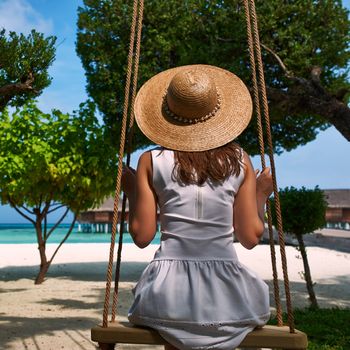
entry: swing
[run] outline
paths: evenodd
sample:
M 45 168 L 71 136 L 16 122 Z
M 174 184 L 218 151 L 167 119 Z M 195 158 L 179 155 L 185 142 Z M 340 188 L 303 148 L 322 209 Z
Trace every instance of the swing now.
M 254 0 L 243 0 L 247 27 L 247 34 L 254 95 L 254 102 L 257 119 L 259 146 L 261 157 L 262 169 L 266 168 L 265 159 L 262 120 L 262 113 L 264 118 L 276 206 L 277 225 L 287 306 L 288 326 L 283 326 L 282 312 L 277 273 L 276 258 L 271 219 L 271 209 L 267 201 L 268 222 L 273 276 L 274 294 L 277 316 L 277 326 L 266 326 L 256 329 L 247 335 L 240 345 L 239 348 L 272 348 L 302 350 L 307 348 L 307 338 L 306 334 L 295 329 L 289 285 L 285 247 L 282 225 L 281 211 L 277 185 L 268 107 L 261 54 L 257 20 Z M 99 344 L 101 349 L 112 350 L 117 343 L 133 344 L 166 345 L 167 343 L 155 330 L 145 327 L 135 326 L 127 322 L 116 322 L 116 313 L 118 294 L 124 219 L 125 215 L 126 197 L 124 193 L 122 204 L 121 223 L 120 227 L 113 299 L 111 321 L 108 322 L 109 305 L 112 275 L 115 240 L 117 228 L 119 195 L 121 187 L 122 166 L 126 137 L 128 110 L 130 101 L 130 117 L 128 129 L 127 156 L 126 164 L 130 164 L 131 143 L 134 123 L 133 108 L 136 93 L 144 1 L 140 0 L 134 0 L 129 49 L 123 114 L 116 186 L 109 261 L 108 265 L 103 318 L 103 324 L 91 328 L 91 339 Z M 132 93 L 130 98 L 130 88 L 132 75 L 133 77 Z M 260 98 L 262 102 L 262 112 L 261 114 Z

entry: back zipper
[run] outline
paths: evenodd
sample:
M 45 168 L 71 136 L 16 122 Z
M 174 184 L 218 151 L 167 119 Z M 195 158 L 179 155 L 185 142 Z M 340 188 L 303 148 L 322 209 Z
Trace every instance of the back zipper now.
M 197 185 L 196 202 L 196 213 L 197 219 L 201 219 L 203 215 L 203 205 L 202 187 L 198 186 Z

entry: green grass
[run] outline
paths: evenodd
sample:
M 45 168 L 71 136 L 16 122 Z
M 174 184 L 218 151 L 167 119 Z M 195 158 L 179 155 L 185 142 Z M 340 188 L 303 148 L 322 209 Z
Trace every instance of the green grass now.
M 350 350 L 350 309 L 317 309 L 315 310 L 309 309 L 303 310 L 294 310 L 295 328 L 306 333 L 308 337 L 308 343 L 309 341 L 308 349 L 313 350 Z M 271 320 L 268 324 L 276 324 L 276 320 Z M 286 315 L 284 315 L 284 319 L 286 319 Z

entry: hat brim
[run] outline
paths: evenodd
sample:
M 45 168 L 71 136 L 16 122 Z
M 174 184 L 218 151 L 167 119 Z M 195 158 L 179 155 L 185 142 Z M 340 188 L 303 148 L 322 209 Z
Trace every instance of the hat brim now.
M 162 72 L 154 76 L 143 85 L 136 96 L 134 108 L 135 118 L 140 130 L 153 142 L 166 148 L 181 151 L 203 151 L 215 148 L 223 145 L 233 140 L 242 133 L 249 123 L 252 115 L 252 102 L 250 94 L 244 83 L 234 74 L 221 68 L 208 65 L 191 65 L 173 68 Z M 181 71 L 189 69 L 198 69 L 202 70 L 214 80 L 217 90 L 221 98 L 221 106 L 214 116 L 204 121 L 193 124 L 183 124 L 168 116 L 164 110 L 163 97 L 166 92 L 170 82 L 175 75 Z

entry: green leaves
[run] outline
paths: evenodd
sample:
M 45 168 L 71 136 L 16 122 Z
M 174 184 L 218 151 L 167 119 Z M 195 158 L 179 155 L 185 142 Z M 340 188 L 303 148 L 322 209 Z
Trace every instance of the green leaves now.
M 314 189 L 307 189 L 303 187 L 299 189 L 293 187 L 287 187 L 279 190 L 283 222 L 283 227 L 285 232 L 300 235 L 310 233 L 319 228 L 324 227 L 325 223 L 325 213 L 327 206 L 324 196 L 323 191 L 316 186 Z M 273 221 L 276 222 L 275 211 L 275 202 L 272 198 L 272 207 Z
M 36 107 L 35 102 L 31 101 L 21 109 L 17 109 L 10 118 L 6 113 L 0 115 L 0 185 L 1 203 L 8 203 L 10 198 L 14 204 L 18 206 L 25 204 L 29 207 L 40 207 L 41 202 L 48 200 L 65 205 L 75 212 L 80 211 L 99 204 L 103 199 L 113 191 L 116 167 L 116 158 L 113 151 L 104 143 L 104 128 L 99 124 L 95 115 L 95 107 L 90 101 L 80 105 L 80 110 L 70 115 L 64 114 L 55 109 L 51 114 L 44 114 Z
M 240 1 L 176 0 L 168 1 L 150 0 L 145 3 L 140 62 L 139 79 L 141 84 L 158 72 L 175 66 L 200 63 L 216 65 L 234 72 L 251 86 L 244 11 Z M 288 68 L 296 76 L 309 79 L 311 68 L 316 65 L 322 68 L 321 82 L 326 89 L 334 93 L 349 86 L 348 80 L 348 64 L 350 55 L 348 47 L 350 29 L 347 10 L 343 8 L 340 1 L 298 1 L 269 0 L 256 2 L 260 31 L 261 42 L 278 54 Z M 124 84 L 131 20 L 132 2 L 119 0 L 85 0 L 83 5 L 78 10 L 77 52 L 85 69 L 88 83 L 87 90 L 104 116 L 110 140 L 117 145 L 119 136 L 124 92 Z M 319 131 L 329 126 L 325 119 L 311 113 L 291 100 L 291 106 L 283 101 L 274 101 L 270 103 L 271 123 L 274 135 L 274 151 L 280 153 L 284 150 L 291 150 L 314 139 Z M 267 85 L 281 92 L 292 93 L 293 83 L 285 77 L 275 58 L 263 49 Z M 239 141 L 250 154 L 258 154 L 255 122 L 240 136 Z M 142 148 L 150 143 L 142 134 L 136 132 L 134 148 Z
M 1 54 L 0 61 L 0 112 L 7 106 L 20 106 L 28 100 L 41 94 L 42 90 L 51 83 L 51 78 L 48 73 L 48 69 L 54 60 L 55 56 L 55 47 L 56 37 L 52 36 L 45 38 L 43 34 L 39 33 L 34 30 L 27 36 L 13 32 L 6 33 L 4 29 L 0 31 L 0 50 Z

